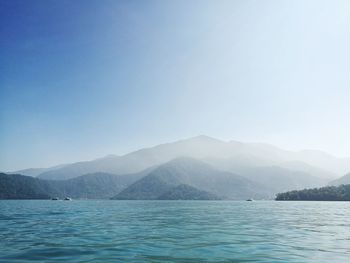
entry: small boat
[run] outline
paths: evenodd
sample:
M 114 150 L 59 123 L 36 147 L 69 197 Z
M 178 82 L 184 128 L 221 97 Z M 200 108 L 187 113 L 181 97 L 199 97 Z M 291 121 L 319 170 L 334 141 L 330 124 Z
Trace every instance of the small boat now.
M 58 197 L 55 197 L 51 198 L 51 200 L 59 200 L 59 198 Z
M 248 199 L 245 201 L 254 201 L 254 199 Z
M 69 197 L 65 197 L 64 200 L 67 201 L 71 201 L 73 200 Z

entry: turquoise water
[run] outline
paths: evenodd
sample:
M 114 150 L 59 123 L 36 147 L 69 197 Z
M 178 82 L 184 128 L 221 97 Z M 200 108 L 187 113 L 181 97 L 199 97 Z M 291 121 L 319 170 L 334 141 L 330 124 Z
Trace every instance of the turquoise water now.
M 213 262 L 350 262 L 350 203 L 344 202 L 273 202 L 184 201 L 28 201 L 0 201 L 0 262 Z

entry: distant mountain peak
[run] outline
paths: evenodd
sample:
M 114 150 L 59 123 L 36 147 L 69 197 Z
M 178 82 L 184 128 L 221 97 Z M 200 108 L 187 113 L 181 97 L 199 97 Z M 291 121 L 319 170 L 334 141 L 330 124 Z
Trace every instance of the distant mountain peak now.
M 197 135 L 199 136 L 192 137 L 187 140 L 196 140 L 200 141 L 213 142 L 221 142 L 221 143 L 225 141 L 223 141 L 218 139 L 205 135 Z

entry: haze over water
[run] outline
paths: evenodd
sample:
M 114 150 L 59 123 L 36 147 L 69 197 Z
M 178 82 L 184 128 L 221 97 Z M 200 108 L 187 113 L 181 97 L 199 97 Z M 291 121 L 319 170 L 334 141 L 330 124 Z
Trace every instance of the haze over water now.
M 132 262 L 291 262 L 347 262 L 350 257 L 350 236 L 348 230 L 350 226 L 350 204 L 345 202 L 282 202 L 262 201 L 258 202 L 206 201 L 75 201 L 71 202 L 49 201 L 0 201 L 0 262 Z

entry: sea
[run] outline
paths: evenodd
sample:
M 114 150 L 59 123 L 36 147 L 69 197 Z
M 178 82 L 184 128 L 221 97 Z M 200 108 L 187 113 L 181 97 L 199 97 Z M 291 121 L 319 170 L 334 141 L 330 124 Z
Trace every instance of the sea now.
M 85 262 L 239 262 L 350 262 L 350 202 L 255 201 L 251 202 L 243 201 L 138 201 L 92 200 L 53 201 L 49 200 L 0 200 L 0 262 Z

